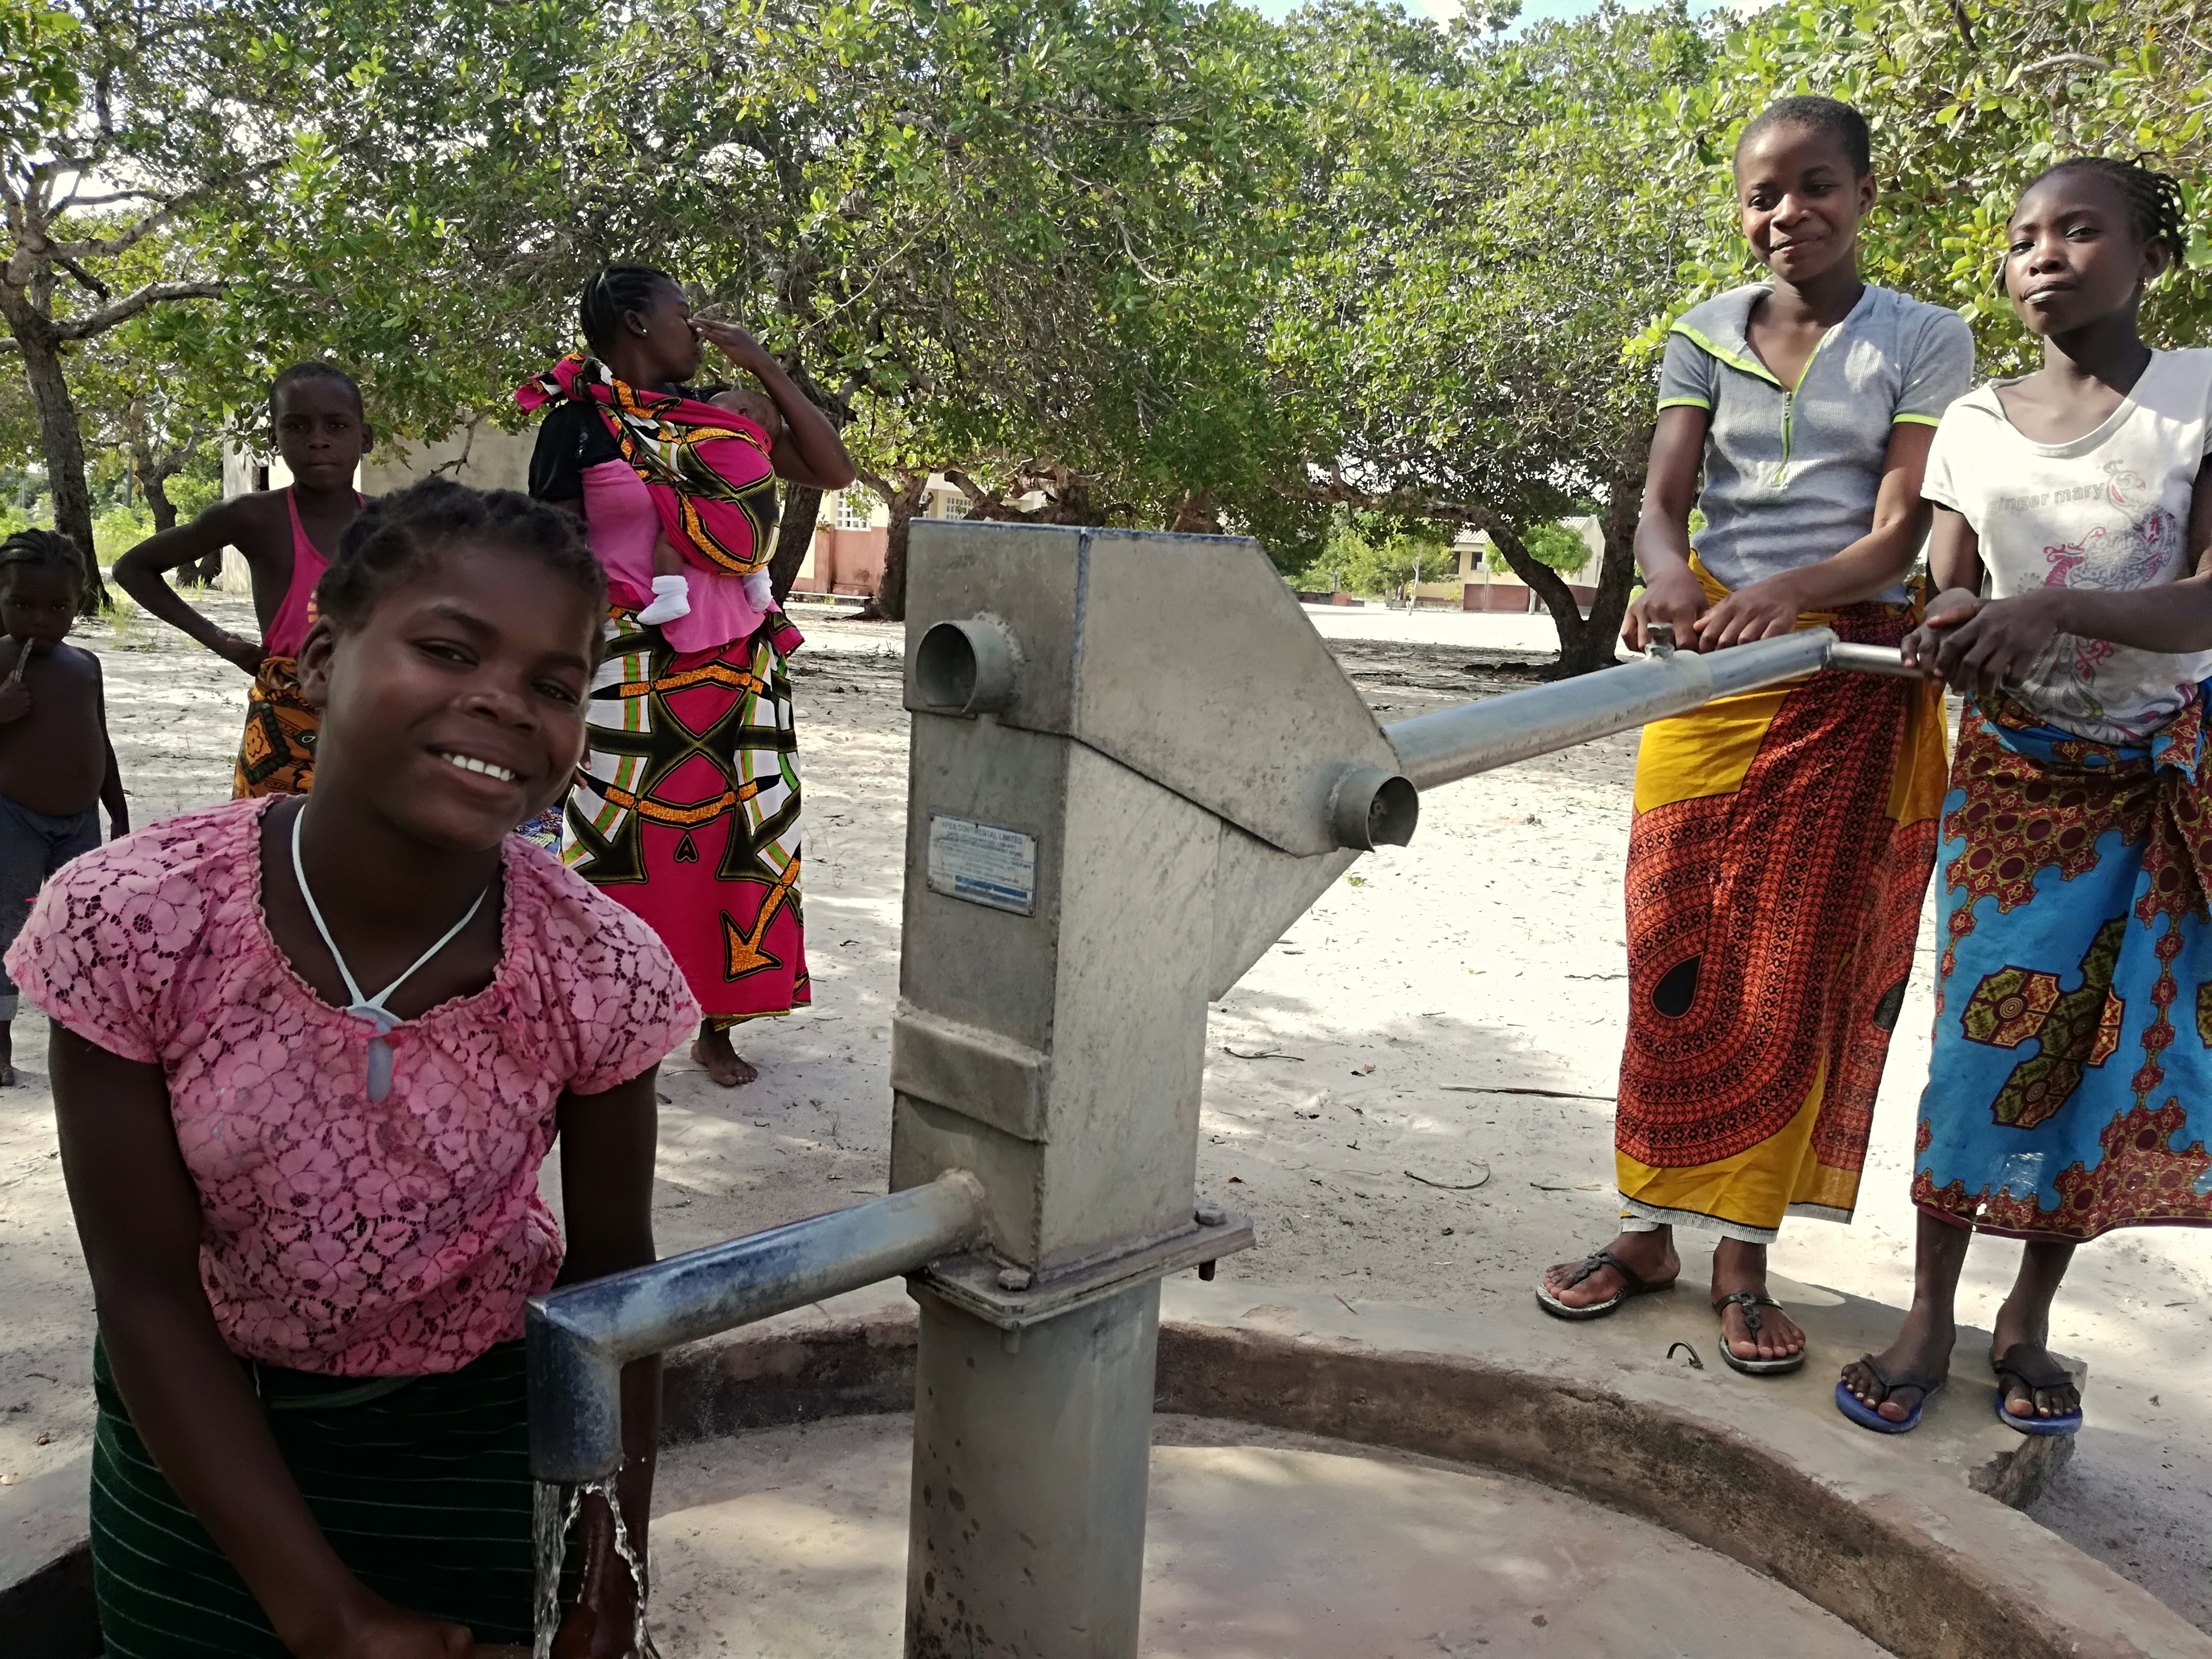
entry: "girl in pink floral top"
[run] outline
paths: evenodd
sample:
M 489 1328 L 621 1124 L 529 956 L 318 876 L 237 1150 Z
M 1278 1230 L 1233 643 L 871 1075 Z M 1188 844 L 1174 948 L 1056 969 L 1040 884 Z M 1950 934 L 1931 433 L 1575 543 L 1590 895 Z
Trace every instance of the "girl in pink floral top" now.
M 509 831 L 562 792 L 579 757 L 605 589 L 568 516 L 520 496 L 434 482 L 370 507 L 316 592 L 320 620 L 300 656 L 302 689 L 324 714 L 314 795 L 240 801 L 166 822 L 78 860 L 47 887 L 7 966 L 53 1023 L 52 1066 L 65 1171 L 100 1309 L 101 1416 L 94 1462 L 94 1564 L 107 1651 L 120 1659 L 250 1654 L 331 1659 L 459 1659 L 480 1642 L 530 1641 L 530 1492 L 520 1344 L 525 1298 L 555 1285 L 649 1261 L 656 1065 L 700 1018 L 681 975 L 651 929 Z M 586 1513 L 584 1579 L 556 1653 L 630 1653 L 631 1598 L 603 1504 Z M 641 1542 L 659 1407 L 655 1365 L 626 1376 L 624 1516 Z M 556 1136 L 561 1143 L 568 1259 L 537 1180 Z

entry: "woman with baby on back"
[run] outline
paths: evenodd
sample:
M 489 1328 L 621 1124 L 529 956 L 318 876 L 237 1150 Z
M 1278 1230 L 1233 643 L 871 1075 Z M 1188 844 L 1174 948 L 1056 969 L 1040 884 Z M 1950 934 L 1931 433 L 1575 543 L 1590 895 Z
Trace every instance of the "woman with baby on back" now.
M 1916 1139 L 1911 1195 L 1919 1212 L 1914 1301 L 1895 1342 L 1845 1367 L 1835 1396 L 1845 1416 L 1877 1432 L 1905 1432 L 1949 1377 L 1957 1284 L 1975 1231 L 2024 1241 L 2016 1280 L 1991 1323 L 1990 1401 L 2000 1420 L 2026 1434 L 2069 1434 L 2083 1421 L 2077 1382 L 2048 1348 L 2052 1302 L 2076 1246 L 2119 1227 L 2212 1224 L 2212 806 L 2208 796 L 2206 684 L 2212 679 L 2212 495 L 2203 470 L 2212 441 L 2212 349 L 2154 349 L 2137 326 L 2144 295 L 2187 255 L 2185 198 L 2175 179 L 2125 160 L 2077 157 L 2047 169 L 2021 195 L 2008 224 L 2001 278 L 2016 315 L 2042 344 L 2038 371 L 1980 386 L 1949 406 L 1929 459 L 1924 492 L 1937 507 L 1928 557 L 1938 592 L 1905 653 L 1967 696 L 1943 819 L 1942 924 L 1934 1050 Z
M 834 428 L 751 335 L 733 325 L 695 318 L 684 289 L 657 268 L 615 264 L 586 283 L 578 309 L 587 353 L 572 353 L 516 392 L 523 408 L 545 410 L 531 466 L 530 492 L 580 517 L 607 576 L 610 609 L 605 658 L 589 699 L 590 749 L 566 805 L 558 842 L 564 862 L 656 928 L 682 965 L 705 1015 L 692 1055 L 718 1085 L 740 1086 L 757 1075 L 731 1042 L 735 1025 L 809 1002 L 801 904 L 800 783 L 787 658 L 802 641 L 773 595 L 767 570 L 776 538 L 775 478 L 833 490 L 852 483 L 854 468 Z M 709 403 L 693 387 L 709 343 L 767 390 L 724 392 Z
M 53 875 L 5 961 L 24 997 L 46 1012 L 62 1163 L 98 1309 L 91 1513 L 93 1570 L 106 1653 L 125 1659 L 465 1659 L 483 1644 L 529 1644 L 536 1620 L 522 1316 L 530 1295 L 651 1261 L 656 1066 L 698 1018 L 681 975 L 653 931 L 512 831 L 566 788 L 584 744 L 583 710 L 605 619 L 605 582 L 572 518 L 523 496 L 434 480 L 363 507 L 320 580 L 297 672 L 320 726 L 313 793 L 259 795 L 172 818 L 77 857 Z M 580 1596 L 557 1631 L 556 1656 L 635 1656 L 635 1596 L 605 1502 L 586 1504 Z M 624 1372 L 622 1514 L 641 1547 L 659 1421 L 657 1361 Z M 563 1224 L 539 1195 L 540 1165 L 560 1148 Z

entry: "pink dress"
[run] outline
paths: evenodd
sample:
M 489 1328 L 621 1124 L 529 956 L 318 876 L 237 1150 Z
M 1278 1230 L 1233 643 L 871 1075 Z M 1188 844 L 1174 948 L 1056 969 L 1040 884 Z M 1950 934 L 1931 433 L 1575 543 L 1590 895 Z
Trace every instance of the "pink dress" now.
M 525 1298 L 552 1285 L 563 1254 L 556 1226 L 537 1188 L 562 1093 L 597 1094 L 644 1073 L 690 1032 L 700 1014 L 670 954 L 649 927 L 520 837 L 506 842 L 502 958 L 490 985 L 393 1029 L 394 1084 L 381 1103 L 365 1098 L 368 1025 L 327 1005 L 300 978 L 270 937 L 261 905 L 258 836 L 267 798 L 233 802 L 165 821 L 78 859 L 50 880 L 6 961 L 26 997 L 76 1034 L 125 1059 L 162 1066 L 179 1147 L 203 1205 L 202 1279 L 219 1328 L 233 1352 L 263 1363 L 337 1376 L 391 1376 L 451 1372 L 521 1333 Z

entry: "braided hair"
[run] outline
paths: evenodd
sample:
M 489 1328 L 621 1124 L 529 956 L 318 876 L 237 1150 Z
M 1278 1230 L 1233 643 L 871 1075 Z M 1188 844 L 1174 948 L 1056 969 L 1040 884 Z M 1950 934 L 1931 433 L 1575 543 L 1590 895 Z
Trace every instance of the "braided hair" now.
M 606 600 L 605 578 L 575 515 L 512 489 L 480 490 L 435 476 L 366 506 L 345 531 L 337 555 L 318 582 L 313 599 L 318 611 L 342 633 L 359 629 L 387 596 L 428 570 L 441 555 L 469 545 L 489 545 L 528 554 L 603 612 Z
M 31 526 L 16 532 L 0 542 L 0 586 L 6 586 L 15 571 L 28 569 L 58 569 L 71 576 L 81 592 L 86 575 L 82 553 L 71 538 L 55 531 Z
M 1827 97 L 1802 95 L 1782 98 L 1768 105 L 1743 128 L 1735 149 L 1737 158 L 1756 137 L 1775 127 L 1794 126 L 1809 129 L 1836 143 L 1851 166 L 1854 178 L 1863 179 L 1872 172 L 1871 137 L 1868 124 L 1860 112 L 1849 104 Z
M 586 282 L 580 296 L 578 313 L 581 333 L 592 353 L 603 357 L 614 343 L 626 313 L 650 309 L 661 286 L 676 287 L 674 277 L 659 268 L 641 264 L 612 264 L 605 265 Z
M 2172 175 L 2117 157 L 2080 156 L 2061 161 L 2038 175 L 2029 188 L 2055 175 L 2087 173 L 2112 181 L 2127 204 L 2134 234 L 2142 246 L 2165 246 L 2177 265 L 2185 262 L 2189 240 L 2185 218 L 2186 204 L 2180 184 Z

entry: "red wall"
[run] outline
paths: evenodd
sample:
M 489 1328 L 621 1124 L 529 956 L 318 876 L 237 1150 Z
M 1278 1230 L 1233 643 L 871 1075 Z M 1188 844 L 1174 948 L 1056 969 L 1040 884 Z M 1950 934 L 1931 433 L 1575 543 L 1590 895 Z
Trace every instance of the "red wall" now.
M 873 595 L 881 580 L 888 537 L 888 529 L 848 530 L 824 523 L 817 527 L 813 552 L 813 570 L 793 581 L 794 591 L 866 597 Z

